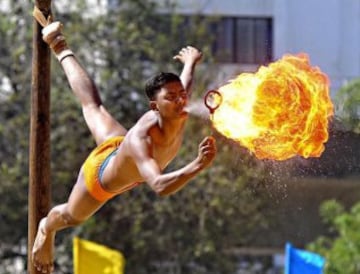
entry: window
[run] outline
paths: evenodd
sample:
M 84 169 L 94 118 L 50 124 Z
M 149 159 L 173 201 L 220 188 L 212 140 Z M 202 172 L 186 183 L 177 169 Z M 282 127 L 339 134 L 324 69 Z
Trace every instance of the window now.
M 216 34 L 216 36 L 213 47 L 214 52 L 219 62 L 251 64 L 264 64 L 269 63 L 272 59 L 272 18 L 252 18 L 230 17 L 225 17 L 213 24 L 212 29 Z

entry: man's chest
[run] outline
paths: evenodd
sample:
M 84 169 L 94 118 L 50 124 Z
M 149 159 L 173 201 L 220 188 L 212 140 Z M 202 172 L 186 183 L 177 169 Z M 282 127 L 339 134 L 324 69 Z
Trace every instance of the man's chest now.
M 154 145 L 152 149 L 153 158 L 154 158 L 162 170 L 163 169 L 176 157 L 176 156 L 179 150 L 181 144 L 180 145 L 180 142 L 174 144 L 165 146 L 163 145 Z

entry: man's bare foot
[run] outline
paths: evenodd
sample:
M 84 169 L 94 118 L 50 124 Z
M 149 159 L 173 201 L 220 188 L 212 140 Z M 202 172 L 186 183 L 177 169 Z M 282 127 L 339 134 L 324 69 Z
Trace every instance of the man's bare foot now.
M 63 26 L 62 23 L 57 21 L 58 22 L 53 22 L 42 29 L 43 39 L 50 47 L 56 53 L 54 54 L 58 54 L 62 51 L 68 48 L 67 45 L 64 35 L 62 34 L 62 30 Z
M 53 270 L 53 258 L 54 242 L 54 238 L 55 234 L 51 233 L 45 234 L 45 226 L 46 218 L 44 218 L 40 221 L 37 233 L 34 243 L 32 251 L 32 261 L 34 265 L 37 270 L 43 273 L 51 273 Z
M 65 58 L 69 56 L 73 56 L 74 55 L 72 51 L 68 48 L 66 40 L 62 32 L 63 25 L 59 22 L 53 22 L 48 25 L 42 29 L 43 39 L 49 46 L 53 51 L 60 62 Z

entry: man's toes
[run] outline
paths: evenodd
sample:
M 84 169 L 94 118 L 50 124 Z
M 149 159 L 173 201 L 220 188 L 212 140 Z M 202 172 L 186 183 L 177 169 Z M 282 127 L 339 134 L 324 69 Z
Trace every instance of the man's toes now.
M 53 264 L 52 263 L 48 263 L 46 266 L 46 272 L 43 272 L 44 273 L 52 273 L 53 271 Z M 43 270 L 44 271 L 44 267 Z
M 42 265 L 38 264 L 36 267 L 37 270 L 42 273 L 50 273 L 50 269 L 48 265 L 46 264 Z
M 52 263 L 46 264 L 47 263 L 42 263 L 36 259 L 36 256 L 35 258 L 34 256 L 33 261 L 34 266 L 37 270 L 38 271 L 42 273 L 51 273 L 53 270 L 53 265 Z
M 33 264 L 36 269 L 41 266 L 39 262 L 37 260 L 35 256 L 33 256 L 32 259 Z
M 42 272 L 43 267 L 42 264 L 41 265 L 38 261 L 37 263 L 34 263 L 34 267 L 40 272 Z
M 36 269 L 36 270 L 41 272 L 42 270 L 42 266 L 38 264 L 36 265 L 34 265 Z

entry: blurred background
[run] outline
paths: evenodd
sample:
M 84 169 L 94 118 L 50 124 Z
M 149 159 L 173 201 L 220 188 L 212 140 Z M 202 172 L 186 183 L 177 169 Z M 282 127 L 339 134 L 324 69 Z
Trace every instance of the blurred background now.
M 126 273 L 185 273 L 268 274 L 283 273 L 285 243 L 290 242 L 299 247 L 317 252 L 326 258 L 326 273 L 360 274 L 360 237 L 358 231 L 360 218 L 360 1 L 326 0 L 172 0 L 74 0 L 52 2 L 54 17 L 64 23 L 64 33 L 71 48 L 98 85 L 104 103 L 116 118 L 129 128 L 149 107 L 143 91 L 144 83 L 152 74 L 161 71 L 181 72 L 181 65 L 171 59 L 183 46 L 192 45 L 202 50 L 204 54 L 203 60 L 197 70 L 193 98 L 194 102 L 201 100 L 207 90 L 218 87 L 242 72 L 254 72 L 261 66 L 277 60 L 287 53 L 295 54 L 303 52 L 309 55 L 312 65 L 320 67 L 330 80 L 330 94 L 335 107 L 335 114 L 330 123 L 329 140 L 321 157 L 305 159 L 297 157 L 284 161 L 258 160 L 245 149 L 215 132 L 219 153 L 212 167 L 199 175 L 185 189 L 168 198 L 158 198 L 145 184 L 115 198 L 82 226 L 58 233 L 56 240 L 56 273 L 72 273 L 72 240 L 75 236 L 97 242 L 122 252 L 126 260 Z M 0 0 L 0 200 L 0 273 L 26 273 L 28 210 L 30 104 L 33 18 L 33 0 Z M 81 164 L 95 145 L 84 122 L 79 104 L 73 96 L 59 65 L 52 56 L 51 113 L 51 175 L 52 205 L 66 201 Z M 179 168 L 196 157 L 198 142 L 211 131 L 211 123 L 203 117 L 193 116 L 189 121 L 183 147 L 169 169 Z

